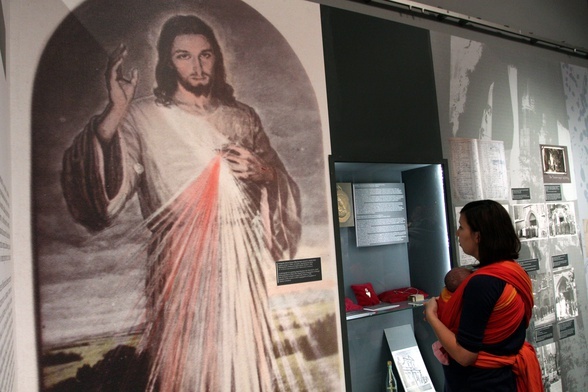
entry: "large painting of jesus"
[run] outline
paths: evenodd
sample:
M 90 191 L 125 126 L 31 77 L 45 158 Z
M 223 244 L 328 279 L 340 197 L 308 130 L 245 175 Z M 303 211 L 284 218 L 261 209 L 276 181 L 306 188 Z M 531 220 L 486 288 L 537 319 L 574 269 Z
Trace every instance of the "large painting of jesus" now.
M 43 385 L 47 391 L 90 390 L 108 385 L 116 390 L 160 391 L 275 390 L 324 390 L 340 383 L 340 368 L 336 318 L 337 306 L 334 266 L 329 247 L 330 225 L 323 143 L 325 126 L 316 88 L 289 41 L 254 6 L 237 0 L 165 3 L 131 0 L 115 4 L 96 0 L 83 3 L 66 17 L 49 40 L 41 58 L 34 87 L 33 112 L 33 187 Z M 275 262 L 303 257 L 318 257 L 322 259 L 323 281 L 277 287 Z M 300 5 L 300 12 L 317 18 L 317 6 Z

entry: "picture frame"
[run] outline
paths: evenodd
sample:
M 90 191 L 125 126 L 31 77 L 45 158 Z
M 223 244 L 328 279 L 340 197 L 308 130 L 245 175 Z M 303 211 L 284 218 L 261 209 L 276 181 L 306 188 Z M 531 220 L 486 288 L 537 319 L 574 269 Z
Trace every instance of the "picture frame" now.
M 545 183 L 570 183 L 571 181 L 567 146 L 547 145 L 540 145 L 543 178 Z
M 393 360 L 405 391 L 408 392 L 433 391 L 435 390 L 418 347 L 417 345 L 400 350 L 392 351 Z

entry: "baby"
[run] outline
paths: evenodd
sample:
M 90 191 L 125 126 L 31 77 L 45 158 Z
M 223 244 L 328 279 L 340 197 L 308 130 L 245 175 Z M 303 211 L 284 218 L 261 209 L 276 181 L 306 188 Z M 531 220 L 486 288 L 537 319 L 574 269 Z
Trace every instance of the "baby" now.
M 472 272 L 471 270 L 465 267 L 454 267 L 446 274 L 444 280 L 445 286 L 437 300 L 438 307 L 437 312 L 439 316 L 443 313 L 445 304 L 450 300 L 451 296 L 459 286 Z M 434 354 L 443 365 L 448 365 L 449 363 L 447 354 L 439 341 L 436 341 L 433 345 Z
M 445 286 L 442 290 L 440 295 L 437 301 L 438 303 L 438 314 L 440 315 L 446 302 L 451 298 L 451 296 L 459 286 L 472 272 L 471 270 L 466 267 L 455 267 L 446 273 L 444 280 Z
M 454 267 L 446 274 L 444 279 L 445 287 L 450 293 L 453 293 L 463 281 L 470 275 L 472 271 L 466 267 Z

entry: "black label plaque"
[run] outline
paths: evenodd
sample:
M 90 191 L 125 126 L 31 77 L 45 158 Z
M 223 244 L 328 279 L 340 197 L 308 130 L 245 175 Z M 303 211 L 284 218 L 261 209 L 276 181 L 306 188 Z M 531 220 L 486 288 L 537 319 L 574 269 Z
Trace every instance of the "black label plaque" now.
M 512 195 L 512 199 L 515 200 L 527 200 L 531 198 L 530 193 L 530 189 L 528 188 L 513 188 L 511 189 Z
M 563 339 L 575 335 L 575 326 L 574 319 L 573 319 L 561 322 L 558 326 L 559 330 L 559 339 Z
M 545 195 L 546 201 L 560 201 L 562 200 L 562 196 L 561 185 L 545 185 Z
M 568 255 L 566 254 L 562 254 L 560 255 L 556 255 L 552 256 L 552 262 L 553 268 L 565 267 L 569 265 Z
M 322 280 L 322 276 L 321 261 L 320 256 L 316 258 L 312 258 L 295 260 L 289 260 L 276 262 L 276 270 L 277 284 L 278 286 L 283 285 L 301 283 Z
M 547 325 L 549 326 L 540 327 L 536 328 L 536 343 L 538 343 L 546 341 L 554 338 L 554 330 L 553 325 Z
M 534 259 L 520 260 L 518 262 L 525 271 L 530 272 L 537 271 L 540 269 L 539 264 L 539 262 L 537 258 Z

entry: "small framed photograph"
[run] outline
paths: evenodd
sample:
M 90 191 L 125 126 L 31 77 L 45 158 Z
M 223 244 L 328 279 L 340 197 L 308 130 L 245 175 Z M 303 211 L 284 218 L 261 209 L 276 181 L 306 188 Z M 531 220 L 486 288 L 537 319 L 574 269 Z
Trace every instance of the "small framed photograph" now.
M 570 183 L 571 181 L 568 157 L 567 146 L 540 145 L 542 166 L 544 181 L 546 183 Z

